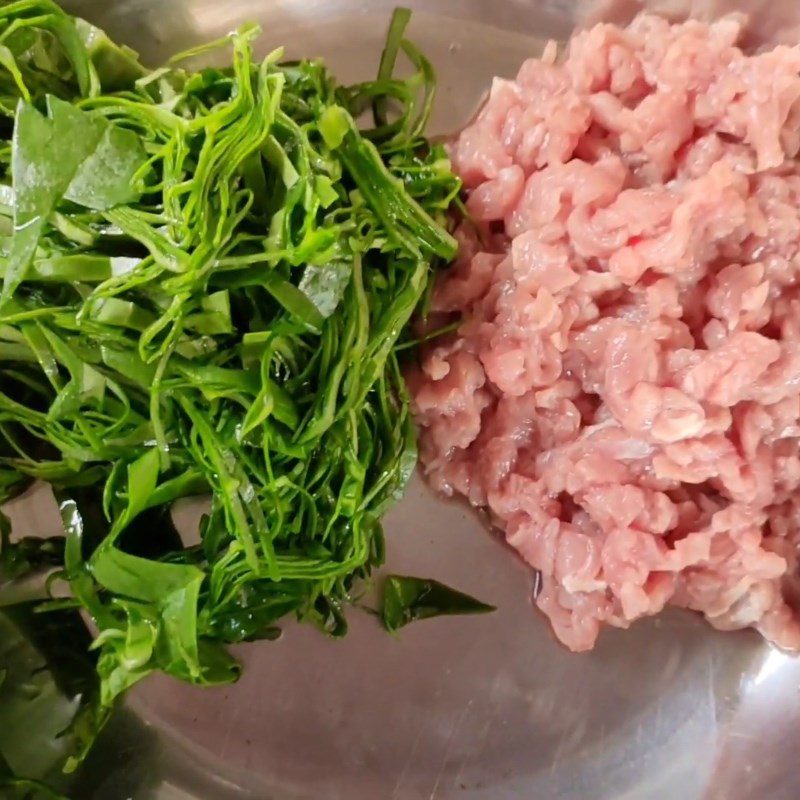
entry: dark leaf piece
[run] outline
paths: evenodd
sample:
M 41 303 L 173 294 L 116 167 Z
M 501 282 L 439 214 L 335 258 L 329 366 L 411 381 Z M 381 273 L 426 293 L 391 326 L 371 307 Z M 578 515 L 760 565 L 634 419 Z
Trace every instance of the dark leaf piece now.
M 382 621 L 386 629 L 393 632 L 413 621 L 446 615 L 484 614 L 494 611 L 494 607 L 434 580 L 392 575 L 384 581 Z

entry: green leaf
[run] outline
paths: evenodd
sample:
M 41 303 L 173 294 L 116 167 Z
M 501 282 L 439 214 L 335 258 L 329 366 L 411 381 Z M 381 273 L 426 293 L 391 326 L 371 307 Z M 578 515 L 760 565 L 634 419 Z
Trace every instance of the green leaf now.
M 97 557 L 92 559 L 91 570 L 98 582 L 111 592 L 133 599 L 151 603 L 167 603 L 170 595 L 179 595 L 188 587 L 196 584 L 204 578 L 202 571 L 191 565 L 163 563 L 130 555 L 115 548 L 109 548 L 98 551 Z
M 85 715 L 97 696 L 97 678 L 94 662 L 87 650 L 91 637 L 76 611 L 59 611 L 40 614 L 34 601 L 0 609 L 0 663 L 3 667 L 4 680 L 0 684 L 0 786 L 28 790 L 31 794 L 21 793 L 19 797 L 59 798 L 58 794 L 42 783 L 56 774 L 64 759 L 83 747 L 85 735 L 97 736 L 97 730 L 76 729 L 84 723 Z
M 78 165 L 64 194 L 65 198 L 87 208 L 101 211 L 131 202 L 137 198 L 141 193 L 135 177 L 145 162 L 145 153 L 139 138 L 132 132 L 95 118 L 90 126 L 86 120 L 75 124 L 76 132 L 83 130 L 87 136 L 101 128 L 101 132 L 93 148 Z M 53 120 L 63 134 L 65 114 L 53 114 Z M 61 102 L 53 99 L 50 106 Z M 55 157 L 60 155 L 57 149 Z
M 133 178 L 145 161 L 142 145 L 134 133 L 116 127 L 104 118 L 78 109 L 56 97 L 48 96 L 48 116 L 43 115 L 28 103 L 21 101 L 17 109 L 12 148 L 12 175 L 15 198 L 13 241 L 4 277 L 0 306 L 6 303 L 17 287 L 24 279 L 50 215 L 63 197 L 100 211 L 136 199 L 140 193 Z
M 64 539 L 59 537 L 49 538 L 27 537 L 15 541 L 11 540 L 11 528 L 7 517 L 0 510 L 0 581 L 18 579 L 44 569 L 53 569 L 63 564 L 64 552 Z
M 136 52 L 125 46 L 114 43 L 104 32 L 80 18 L 75 18 L 74 24 L 85 50 L 95 69 L 103 90 L 107 92 L 119 91 L 132 88 L 139 79 L 147 74 L 147 70 L 140 63 Z
M 480 614 L 492 612 L 495 608 L 432 579 L 425 579 L 392 575 L 386 578 L 383 590 L 383 600 L 382 621 L 387 630 L 393 632 L 414 621 L 445 615 L 457 615 Z
M 199 591 L 205 574 L 195 566 L 162 563 L 130 555 L 115 548 L 102 548 L 92 563 L 92 573 L 99 584 L 114 594 L 140 601 L 146 605 L 122 602 L 127 615 L 127 630 L 124 641 L 115 650 L 115 661 L 107 654 L 108 672 L 103 684 L 104 702 L 108 705 L 119 694 L 155 668 L 187 681 L 204 684 L 229 682 L 237 679 L 239 672 L 235 662 L 218 648 L 207 644 L 201 649 L 197 629 Z

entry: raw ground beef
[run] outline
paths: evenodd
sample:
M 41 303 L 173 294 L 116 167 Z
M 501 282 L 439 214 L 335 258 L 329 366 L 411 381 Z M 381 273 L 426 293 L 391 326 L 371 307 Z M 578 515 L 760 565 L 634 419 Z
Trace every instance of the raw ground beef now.
M 476 506 L 486 507 L 513 547 L 542 574 L 537 602 L 562 642 L 576 651 L 593 647 L 602 623 L 624 627 L 671 604 L 699 611 L 720 630 L 753 627 L 782 648 L 800 650 L 800 620 L 796 591 L 800 538 L 800 169 L 794 159 L 800 144 L 800 49 L 786 46 L 748 56 L 738 47 L 741 19 L 674 25 L 652 15 L 640 15 L 627 29 L 603 24 L 574 36 L 562 60 L 551 43 L 540 58 L 524 62 L 515 81 L 495 79 L 483 110 L 450 146 L 454 166 L 464 180 L 474 224 L 459 225 L 460 257 L 439 282 L 432 305 L 439 322 L 460 313 L 458 332 L 431 345 L 409 379 L 422 436 L 422 460 L 429 480 L 442 493 L 464 495 Z

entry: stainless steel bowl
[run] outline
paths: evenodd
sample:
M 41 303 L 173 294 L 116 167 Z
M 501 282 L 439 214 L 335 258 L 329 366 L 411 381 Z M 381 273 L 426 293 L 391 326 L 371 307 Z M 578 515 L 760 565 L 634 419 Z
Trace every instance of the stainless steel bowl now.
M 390 562 L 393 570 L 441 578 L 497 605 L 500 611 L 487 617 L 432 620 L 410 628 L 395 640 L 380 631 L 372 618 L 353 609 L 350 635 L 342 642 L 329 641 L 310 628 L 290 626 L 281 641 L 242 648 L 245 676 L 236 687 L 204 691 L 156 678 L 138 688 L 92 762 L 92 772 L 74 791 L 79 800 L 256 798 L 262 800 L 665 800 L 795 800 L 800 794 L 797 748 L 800 737 L 800 662 L 768 648 L 753 634 L 719 634 L 688 614 L 672 613 L 623 631 L 606 631 L 594 653 L 574 656 L 558 646 L 530 604 L 531 575 L 460 506 L 441 503 L 417 483 L 389 519 Z M 324 56 L 345 81 L 373 74 L 393 0 L 76 0 L 64 4 L 138 49 L 151 62 L 199 41 L 215 38 L 247 19 L 263 23 L 263 50 L 284 43 L 290 56 Z M 547 0 L 418 0 L 410 34 L 436 62 L 441 90 L 435 123 L 441 133 L 456 128 L 474 109 L 493 74 L 512 75 L 522 58 L 538 52 L 544 37 L 565 37 L 580 16 L 626 17 L 637 4 Z M 755 12 L 755 36 L 800 40 L 800 4 L 795 0 L 661 2 L 650 6 L 675 13 L 715 14 L 736 8 Z M 18 518 L 28 512 L 17 503 Z

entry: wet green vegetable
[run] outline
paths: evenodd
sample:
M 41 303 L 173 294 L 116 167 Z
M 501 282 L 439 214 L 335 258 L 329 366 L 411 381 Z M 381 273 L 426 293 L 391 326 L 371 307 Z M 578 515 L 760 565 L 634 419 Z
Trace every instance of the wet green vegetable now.
M 0 716 L 0 796 L 9 800 L 63 800 L 60 793 L 41 781 L 17 776 L 32 775 L 64 784 L 59 774 L 65 758 L 79 746 L 80 729 L 88 722 L 86 714 L 90 714 L 97 685 L 93 662 L 89 650 L 91 636 L 75 612 L 61 611 L 44 614 L 36 613 L 37 602 L 29 600 L 6 606 L 0 603 Z
M 414 621 L 440 616 L 481 614 L 493 612 L 496 608 L 434 580 L 405 576 L 390 575 L 384 580 L 382 620 L 387 630 L 393 632 Z
M 82 608 L 95 620 L 99 702 L 82 720 L 76 758 L 82 758 L 118 695 L 156 669 L 198 685 L 231 682 L 240 672 L 226 644 L 275 636 L 275 623 L 289 613 L 339 636 L 347 629 L 343 611 L 354 585 L 384 559 L 380 517 L 402 492 L 416 461 L 415 438 L 397 355 L 405 328 L 423 296 L 434 266 L 456 254 L 445 215 L 459 188 L 442 147 L 423 138 L 434 90 L 433 70 L 403 35 L 408 13 L 400 12 L 393 23 L 377 81 L 341 88 L 319 60 L 284 64 L 281 51 L 255 59 L 256 26 L 245 26 L 229 38 L 232 67 L 189 70 L 183 57 L 156 71 L 143 68 L 132 53 L 46 0 L 21 0 L 0 6 L 0 503 L 35 478 L 50 482 L 60 503 L 66 537 L 60 543 L 3 541 L 2 562 L 14 574 L 60 561 L 70 595 L 41 609 Z M 168 510 L 180 497 L 211 495 L 196 545 L 181 544 Z M 403 51 L 413 67 L 410 78 L 394 78 L 396 56 Z M 374 125 L 356 122 L 374 107 Z

